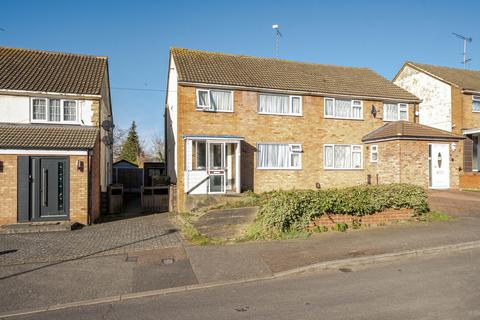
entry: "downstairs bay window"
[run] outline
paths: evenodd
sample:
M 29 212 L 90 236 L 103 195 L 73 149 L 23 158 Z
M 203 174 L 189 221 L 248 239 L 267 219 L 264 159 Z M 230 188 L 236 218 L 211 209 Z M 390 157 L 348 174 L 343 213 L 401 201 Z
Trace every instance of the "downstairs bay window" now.
M 363 169 L 363 149 L 361 145 L 330 144 L 324 144 L 324 169 Z
M 257 169 L 301 169 L 301 158 L 302 148 L 300 144 L 290 144 L 268 143 L 257 143 Z

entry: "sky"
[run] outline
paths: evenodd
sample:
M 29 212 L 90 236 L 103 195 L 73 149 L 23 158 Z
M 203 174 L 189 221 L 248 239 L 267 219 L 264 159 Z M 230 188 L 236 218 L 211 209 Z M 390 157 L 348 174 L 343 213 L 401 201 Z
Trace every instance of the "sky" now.
M 406 60 L 461 68 L 463 45 L 451 32 L 472 36 L 473 40 L 468 47 L 469 56 L 473 58 L 468 68 L 480 70 L 480 29 L 478 25 L 479 1 L 300 1 L 259 1 L 242 0 L 238 1 L 183 1 L 179 0 L 163 1 L 102 1 L 0 0 L 0 29 L 0 46 L 25 48 L 108 56 L 114 120 L 117 126 L 126 129 L 135 119 L 141 138 L 148 144 L 154 134 L 163 135 L 163 116 L 170 46 L 266 57 L 275 57 L 275 35 L 272 25 L 278 24 L 283 35 L 280 41 L 279 58 L 298 61 L 349 66 L 369 67 L 391 80 Z

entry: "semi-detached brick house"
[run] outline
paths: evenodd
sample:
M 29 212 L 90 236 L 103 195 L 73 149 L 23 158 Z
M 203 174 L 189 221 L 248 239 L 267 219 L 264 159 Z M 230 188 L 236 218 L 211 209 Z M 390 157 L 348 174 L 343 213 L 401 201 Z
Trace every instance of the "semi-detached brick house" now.
M 423 124 L 465 136 L 463 143 L 464 150 L 460 167 L 462 171 L 460 178 L 460 187 L 465 188 L 480 188 L 480 71 L 446 67 L 410 62 L 406 62 L 394 79 L 394 83 L 422 99 L 419 105 L 419 122 Z
M 261 192 L 276 189 L 341 187 L 369 183 L 412 182 L 428 187 L 456 187 L 458 179 L 457 171 L 444 169 L 458 152 L 455 142 L 463 138 L 441 130 L 432 132 L 415 123 L 416 119 L 414 115 L 420 99 L 369 69 L 315 64 L 175 48 L 171 50 L 166 105 L 166 145 L 168 175 L 176 186 L 178 210 L 187 210 L 199 198 L 251 190 Z M 390 125 L 400 120 L 412 123 L 413 130 L 400 139 L 378 139 L 367 135 L 385 125 L 388 133 Z M 440 170 L 444 178 L 438 186 L 429 184 L 432 146 L 436 154 L 445 157 Z M 418 151 L 422 155 L 403 162 L 405 151 L 399 151 L 397 145 L 404 146 L 412 141 L 422 141 Z M 410 166 L 409 171 L 398 172 L 398 166 Z
M 107 191 L 107 186 L 110 182 L 112 157 L 111 146 L 111 132 L 102 128 L 102 122 L 107 130 L 112 120 L 107 58 L 94 56 L 0 47 L 0 196 L 0 224 L 9 224 L 22 222 L 67 221 L 85 224 L 95 220 L 100 212 L 101 193 Z

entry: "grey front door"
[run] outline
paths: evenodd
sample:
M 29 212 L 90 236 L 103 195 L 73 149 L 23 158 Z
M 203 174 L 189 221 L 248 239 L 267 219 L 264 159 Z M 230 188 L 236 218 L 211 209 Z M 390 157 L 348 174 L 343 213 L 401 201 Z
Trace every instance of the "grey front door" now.
M 68 218 L 68 199 L 69 185 L 68 162 L 68 158 L 50 157 L 31 157 L 31 185 L 30 189 L 31 205 L 31 213 L 30 220 L 34 221 L 49 220 L 62 220 Z

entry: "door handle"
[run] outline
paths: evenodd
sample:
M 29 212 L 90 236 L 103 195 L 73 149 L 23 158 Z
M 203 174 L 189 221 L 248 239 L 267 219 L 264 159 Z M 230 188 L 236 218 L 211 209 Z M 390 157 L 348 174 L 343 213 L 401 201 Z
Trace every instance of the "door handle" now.
M 47 169 L 43 169 L 42 186 L 42 192 L 43 202 L 43 206 L 46 207 L 48 206 L 48 171 Z

